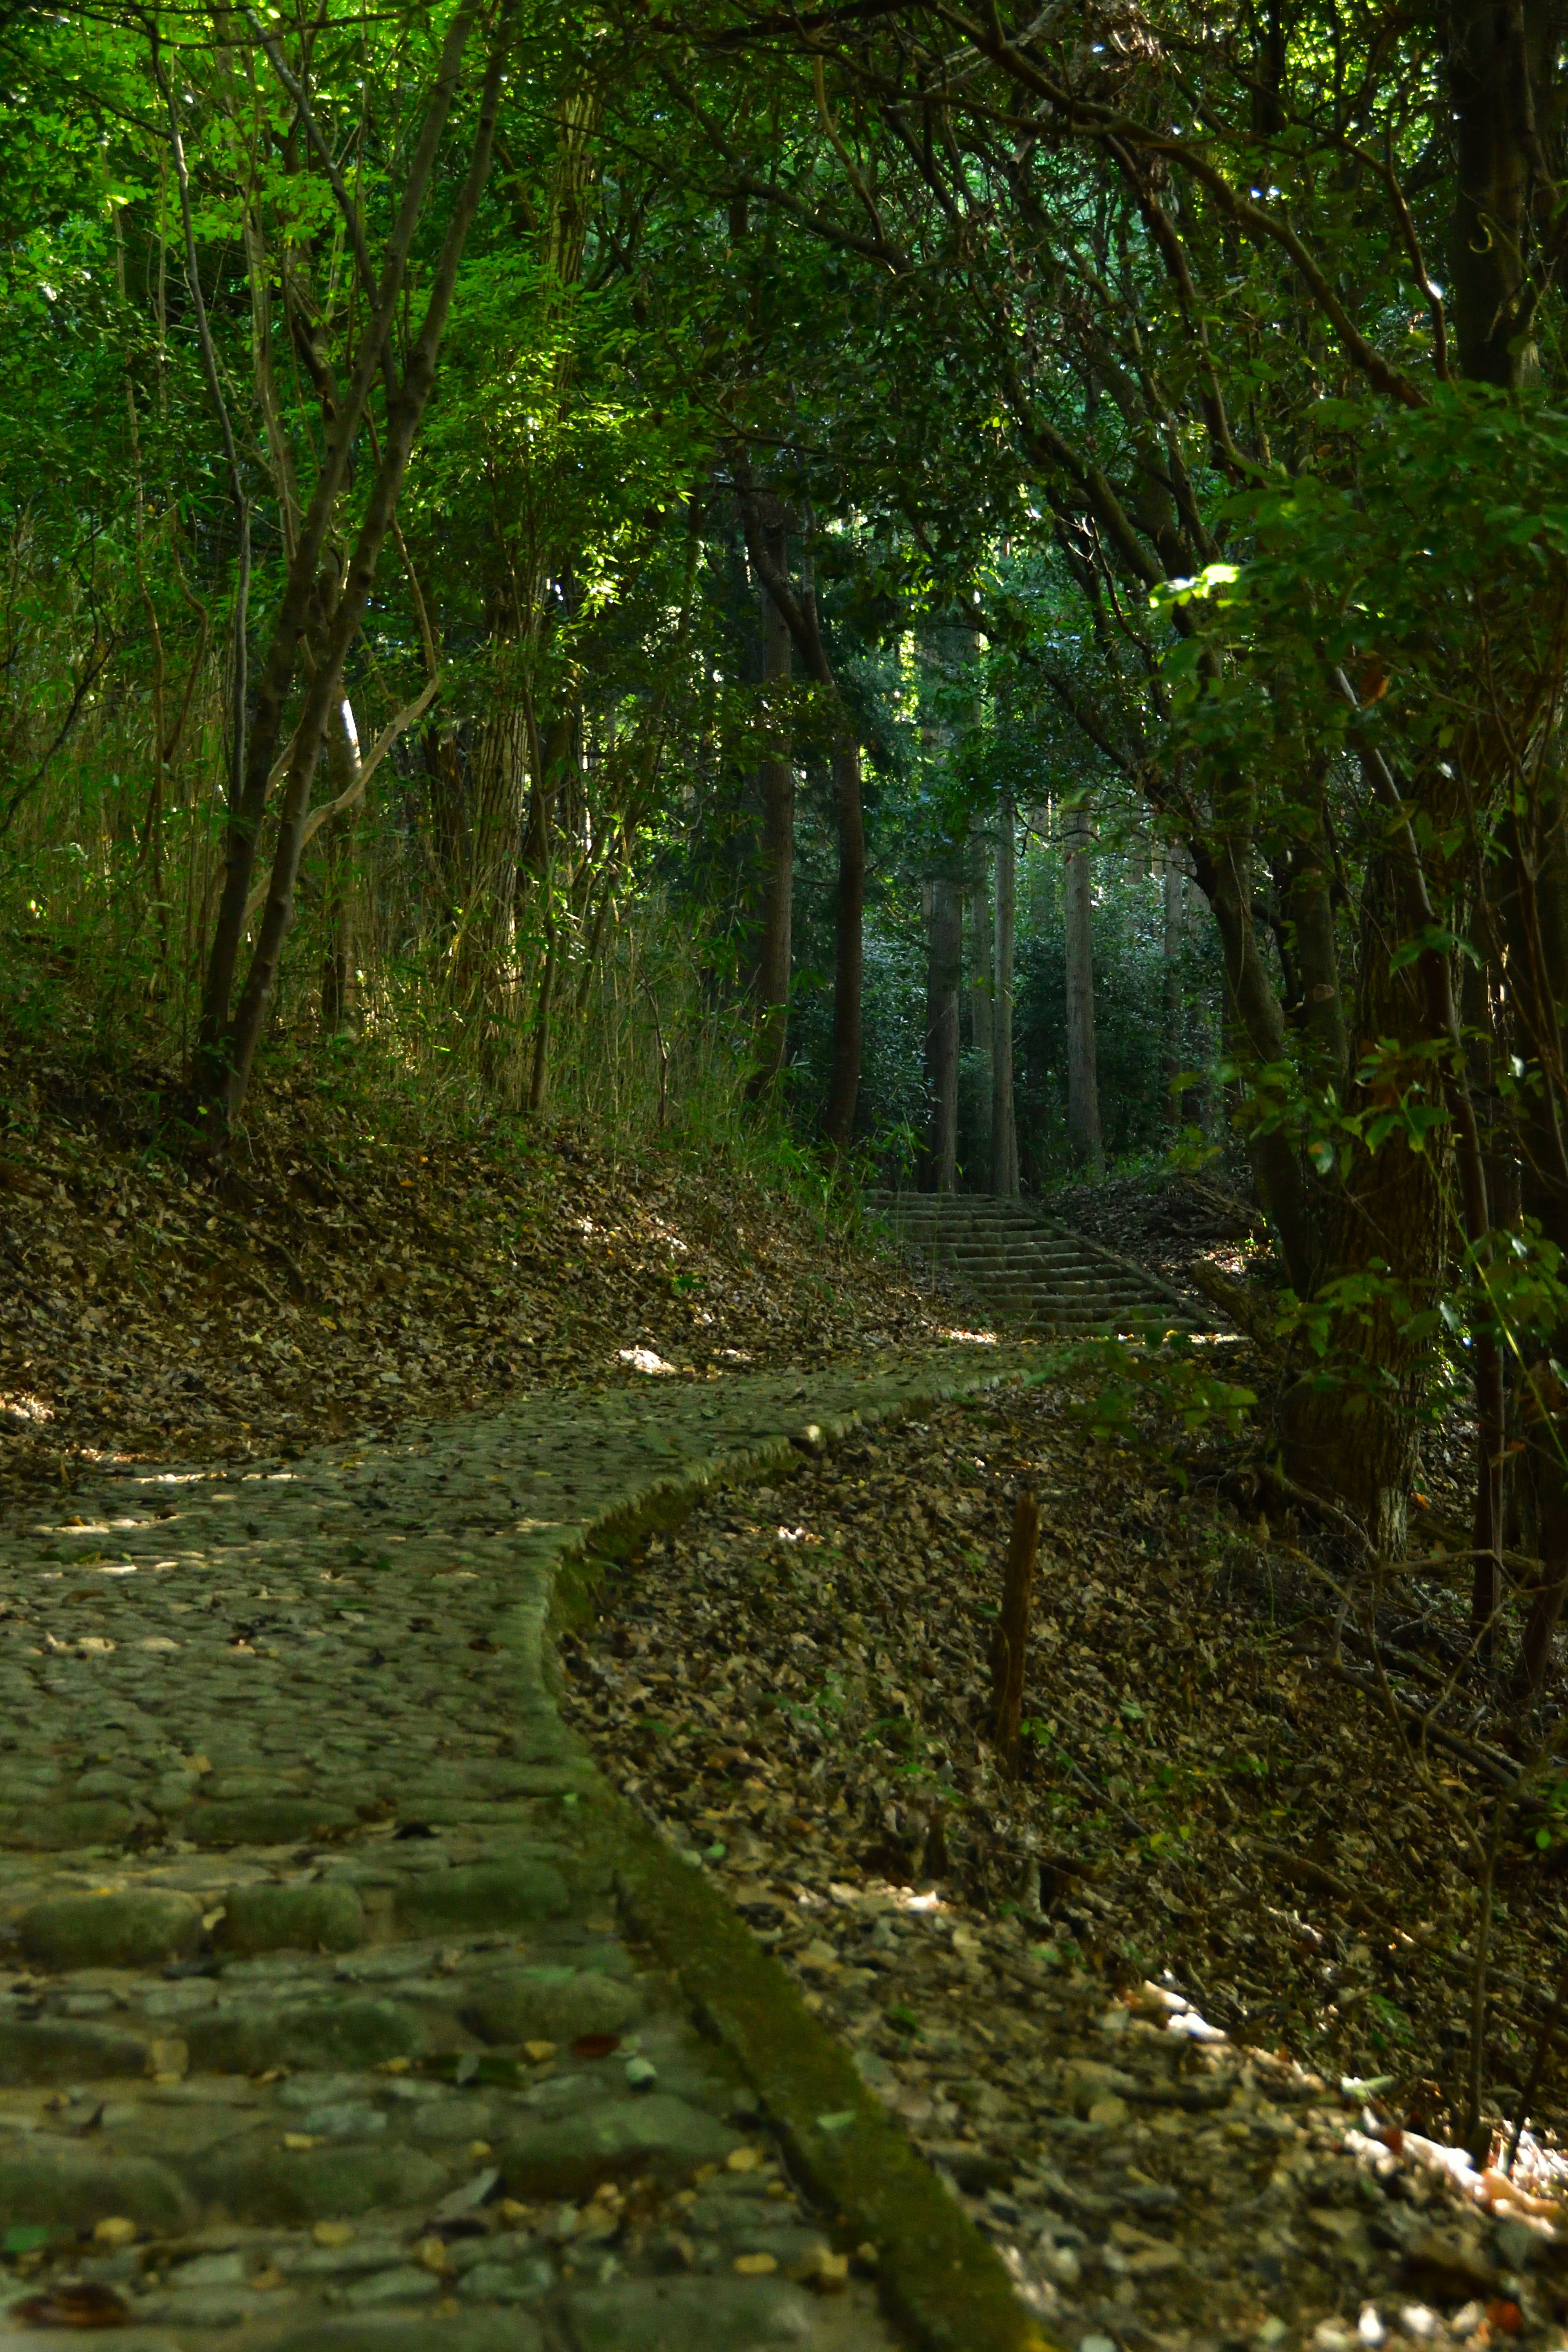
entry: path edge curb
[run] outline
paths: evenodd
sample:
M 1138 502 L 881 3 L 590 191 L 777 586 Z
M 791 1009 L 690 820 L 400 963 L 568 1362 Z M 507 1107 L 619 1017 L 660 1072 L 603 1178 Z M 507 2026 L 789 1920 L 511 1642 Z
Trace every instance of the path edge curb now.
M 807 2010 L 789 1973 L 761 1946 L 701 1871 L 679 1859 L 632 1803 L 598 1772 L 620 1900 L 630 1926 L 675 1979 L 700 2024 L 728 2051 L 779 2132 L 803 2180 L 837 2222 L 839 2238 L 876 2245 L 879 2296 L 889 2315 L 921 2352 L 1060 2352 L 1017 2292 L 1007 2266 L 905 2134 L 888 2118 L 839 2041 Z M 887 1402 L 799 1423 L 794 1433 L 716 1455 L 656 1480 L 583 1528 L 556 1557 L 542 1641 L 545 1678 L 559 1689 L 558 1637 L 586 1619 L 603 1578 L 643 1534 L 678 1524 L 714 1490 L 750 1484 L 870 1427 L 896 1425 L 913 1412 L 1011 1386 L 1037 1384 L 1057 1369 L 1058 1351 L 1043 1348 L 1039 1358 L 918 1384 Z

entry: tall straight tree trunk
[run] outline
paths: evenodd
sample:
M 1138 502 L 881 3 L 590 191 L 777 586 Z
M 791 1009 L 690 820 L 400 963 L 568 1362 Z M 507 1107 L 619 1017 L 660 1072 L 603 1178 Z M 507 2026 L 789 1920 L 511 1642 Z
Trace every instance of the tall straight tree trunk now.
M 763 807 L 763 896 L 756 985 L 758 1008 L 756 1056 L 750 1091 L 758 1095 L 776 1081 L 787 1060 L 789 997 L 791 982 L 795 814 L 795 778 L 790 745 L 773 702 L 773 693 L 790 680 L 793 644 L 787 622 L 765 589 L 761 593 L 759 615 L 761 666 L 769 748 L 757 771 Z M 782 522 L 769 527 L 770 553 L 781 572 L 787 572 L 787 535 Z
M 763 499 L 743 454 L 735 458 L 734 475 L 742 525 L 751 562 L 788 626 L 794 647 L 809 677 L 832 699 L 836 738 L 830 759 L 836 805 L 838 864 L 835 927 L 835 979 L 829 1093 L 824 1121 L 825 1138 L 838 1155 L 847 1152 L 852 1138 L 859 1086 L 862 1043 L 863 931 L 866 855 L 859 750 L 824 646 L 814 586 L 805 582 L 797 589 L 769 547 Z
M 1016 813 L 1011 793 L 1004 791 L 999 810 L 995 861 L 991 1037 L 991 1187 L 994 1193 L 1005 1198 L 1016 1197 L 1020 1190 L 1014 1086 L 1014 971 L 1016 932 Z
M 930 1107 L 928 1131 L 921 1174 L 921 1190 L 951 1193 L 956 1187 L 963 891 L 955 875 L 950 871 L 939 874 L 931 885 L 928 931 L 928 980 L 925 1032 L 925 1080 Z
M 838 868 L 835 923 L 835 982 L 831 1072 L 825 1130 L 827 1140 L 841 1154 L 847 1150 L 853 1133 L 860 1076 L 862 1047 L 863 934 L 866 855 L 858 744 L 842 740 L 832 758 L 837 826 Z
M 1181 1126 L 1184 1114 L 1176 1082 L 1184 1066 L 1184 1002 L 1183 968 L 1186 922 L 1187 876 L 1174 848 L 1168 846 L 1164 854 L 1163 883 L 1163 964 L 1164 988 L 1163 1060 L 1169 1117 L 1173 1124 Z
M 1092 824 L 1088 810 L 1080 805 L 1068 812 L 1064 825 L 1065 940 L 1068 1081 L 1068 1123 L 1069 1145 L 1076 1163 L 1098 1181 L 1104 1173 L 1104 1152 L 1099 1100 L 1095 1028 L 1092 934 Z

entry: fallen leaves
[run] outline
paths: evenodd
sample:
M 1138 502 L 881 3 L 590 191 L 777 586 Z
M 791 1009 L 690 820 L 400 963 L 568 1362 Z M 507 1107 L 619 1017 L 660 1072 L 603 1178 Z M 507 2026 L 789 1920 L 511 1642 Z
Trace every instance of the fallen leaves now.
M 1444 2119 L 1465 2062 L 1464 1994 L 1449 1966 L 1471 1915 L 1473 1887 L 1442 1813 L 1360 1696 L 1320 1672 L 1312 1654 L 1315 1590 L 1300 1566 L 1301 1530 L 1246 1526 L 1130 1451 L 1091 1438 L 1085 1398 L 1061 1387 L 965 1404 L 804 1461 L 787 1486 L 712 1496 L 621 1574 L 596 1630 L 563 1646 L 569 1710 L 624 1788 L 693 1865 L 711 1871 L 884 2102 L 951 2179 L 1046 2307 L 1122 2342 L 1131 2320 L 1173 2347 L 1189 2327 L 1251 2339 L 1268 2308 L 1296 2323 L 1349 2308 L 1343 2341 L 1356 2345 L 1362 2303 L 1386 2294 L 1392 2328 L 1414 2282 L 1404 2251 L 1425 2231 L 1460 2249 L 1445 2293 L 1500 2296 L 1510 2264 L 1483 2232 L 1552 2222 L 1479 2190 L 1356 2131 L 1357 2117 Z M 1044 1518 L 1016 1774 L 992 1752 L 990 1657 L 1015 1494 L 1029 1484 Z M 1550 1981 L 1561 1969 L 1556 1919 L 1510 1902 L 1497 1921 L 1506 1967 Z M 1522 2016 L 1500 2000 L 1491 2046 L 1497 2069 L 1521 2064 Z
M 112 1455 L 199 1461 L 277 1451 L 473 1408 L 540 1386 L 710 1377 L 732 1367 L 822 1363 L 864 1349 L 931 1344 L 938 1324 L 911 1277 L 826 1231 L 796 1198 L 752 1175 L 732 1154 L 720 1169 L 657 1140 L 635 1155 L 597 1144 L 569 1126 L 479 1124 L 434 1143 L 417 1106 L 322 1100 L 313 1088 L 278 1077 L 255 1097 L 233 1171 L 218 1183 L 174 1151 L 174 1131 L 149 1122 L 146 1076 L 63 1068 L 15 1040 L 0 1042 L 7 1182 L 0 1186 L 0 1478 L 56 1486 L 76 1462 Z

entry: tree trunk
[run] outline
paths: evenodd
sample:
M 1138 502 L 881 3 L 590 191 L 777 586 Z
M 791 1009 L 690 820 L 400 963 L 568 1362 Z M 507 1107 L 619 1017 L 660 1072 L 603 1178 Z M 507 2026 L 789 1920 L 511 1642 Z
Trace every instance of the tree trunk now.
M 285 708 L 297 675 L 310 604 L 317 593 L 322 558 L 384 342 L 403 296 L 405 273 L 453 100 L 475 10 L 464 5 L 452 20 L 384 257 L 375 311 L 362 337 L 353 378 L 340 406 L 279 601 L 249 723 L 240 692 L 245 677 L 242 596 L 236 634 L 235 777 L 231 784 L 222 890 L 214 929 L 192 1072 L 200 1107 L 226 1125 L 247 1090 L 249 1063 L 271 986 L 273 954 L 266 969 L 251 964 L 260 992 L 241 1016 L 230 1014 L 259 835 L 282 740 Z M 292 767 L 313 772 L 336 679 L 318 674 L 306 692 L 310 743 L 304 741 L 305 718 L 298 732 Z M 248 583 L 248 509 L 241 516 L 241 576 Z M 184 173 L 177 116 L 170 92 L 171 144 Z M 292 871 L 280 907 L 284 930 L 291 915 Z M 242 1027 L 248 1040 L 245 1069 L 237 1068 Z M 440 323 L 450 296 L 449 282 L 439 298 Z M 491 131 L 483 132 L 485 171 Z M 469 217 L 459 199 L 463 235 Z M 296 834 L 305 813 L 301 806 L 292 824 Z M 406 452 L 393 469 L 399 480 Z M 409 415 L 416 425 L 423 399 Z
M 1068 1093 L 1068 1142 L 1075 1165 L 1098 1181 L 1104 1174 L 1104 1151 L 1099 1103 L 1094 1011 L 1092 935 L 1092 824 L 1087 809 L 1079 806 L 1067 813 L 1064 824 L 1064 873 Z
M 1356 1305 L 1335 1313 L 1326 1356 L 1313 1360 L 1283 1399 L 1280 1422 L 1286 1470 L 1300 1483 L 1337 1498 L 1360 1519 L 1374 1547 L 1392 1559 L 1404 1549 L 1408 1493 L 1419 1465 L 1420 1408 L 1432 1367 L 1432 1340 L 1409 1333 L 1408 1316 L 1428 1312 L 1446 1284 L 1449 1223 L 1445 1188 L 1446 1146 L 1437 1133 L 1417 1152 L 1396 1129 L 1374 1152 L 1358 1147 L 1343 1183 L 1331 1194 L 1323 1272 L 1327 1280 L 1384 1269 Z M 1362 979 L 1356 1028 L 1361 1036 L 1419 1039 L 1425 1028 L 1420 980 L 1412 966 L 1390 970 L 1393 949 L 1403 934 L 1403 879 L 1396 856 L 1384 853 L 1369 871 L 1363 906 Z M 1408 1070 L 1386 1075 L 1377 1083 L 1380 1104 L 1396 1084 L 1433 1084 L 1431 1061 L 1414 1057 Z M 1352 1112 L 1372 1107 L 1365 1090 L 1352 1086 L 1347 1102 Z
M 1016 930 L 1016 812 L 1010 792 L 1004 791 L 999 809 L 995 866 L 991 1047 L 991 1190 L 1003 1198 L 1016 1198 L 1020 1189 L 1014 1085 L 1014 974 Z
M 842 741 L 833 753 L 838 840 L 832 1066 L 825 1130 L 827 1140 L 840 1155 L 847 1150 L 853 1133 L 860 1074 L 862 1044 L 863 936 L 865 848 L 858 745 Z
M 741 514 L 751 562 L 789 628 L 793 646 L 809 677 L 833 698 L 836 738 L 831 758 L 837 816 L 838 866 L 835 932 L 835 982 L 830 1083 L 824 1125 L 826 1139 L 839 1155 L 847 1151 L 852 1138 L 858 1091 L 862 1043 L 863 926 L 865 879 L 865 842 L 858 744 L 852 733 L 823 641 L 814 587 L 805 582 L 797 591 L 768 543 L 763 500 L 743 456 L 733 465 Z
M 321 1015 L 323 1029 L 332 1034 L 352 1024 L 357 1009 L 353 906 L 353 841 L 359 810 L 352 805 L 326 824 L 324 915 L 325 942 L 321 983 Z M 352 708 L 346 697 L 342 698 L 329 728 L 326 747 L 330 793 L 335 801 L 353 787 L 360 766 L 360 751 Z
M 921 1173 L 921 1190 L 951 1193 L 956 1187 L 963 891 L 955 875 L 951 870 L 939 874 L 931 885 L 928 929 L 928 979 L 925 1036 L 925 1077 L 929 1106 L 929 1125 Z
M 976 835 L 978 870 L 963 892 L 967 935 L 966 961 L 968 976 L 965 991 L 969 1017 L 969 1041 L 972 1051 L 989 1064 L 993 1051 L 994 1009 L 994 916 L 992 893 L 984 868 L 985 848 L 983 835 Z
M 214 1060 L 221 1074 L 221 1102 L 226 1124 L 243 1105 L 293 912 L 294 894 L 312 782 L 332 704 L 339 698 L 346 652 L 362 625 L 403 477 L 434 382 L 437 359 L 466 239 L 489 173 L 504 64 L 510 42 L 510 18 L 502 18 L 492 38 L 479 116 L 466 176 L 450 216 L 419 333 L 409 353 L 404 381 L 389 410 L 383 457 L 374 479 L 342 594 L 304 698 L 283 793 L 272 870 L 255 950 L 230 1029 Z
M 792 672 L 792 643 L 788 625 L 764 588 L 760 596 L 759 624 L 762 677 L 769 751 L 759 765 L 758 778 L 763 807 L 763 894 L 756 988 L 758 1010 L 755 1065 L 748 1090 L 755 1097 L 775 1083 L 787 1060 L 788 1005 L 792 976 L 792 933 L 795 824 L 795 779 L 790 742 L 769 691 L 786 686 Z M 781 522 L 768 530 L 772 557 L 781 572 L 787 572 L 787 538 Z
M 490 996 L 498 972 L 501 976 L 500 1000 L 508 1000 L 515 977 L 514 924 L 518 870 L 530 790 L 530 733 L 524 707 L 498 681 L 496 698 L 481 727 L 473 759 L 473 785 L 468 841 L 469 864 L 461 964 L 466 976 Z
M 1186 922 L 1187 875 L 1176 849 L 1168 846 L 1164 855 L 1163 880 L 1163 1062 L 1169 1116 L 1174 1126 L 1181 1127 L 1185 1114 L 1177 1081 L 1185 1065 L 1184 964 Z
M 1528 207 L 1532 182 L 1549 203 L 1552 177 L 1544 167 L 1535 123 L 1534 87 L 1556 44 L 1552 11 L 1498 5 L 1496 0 L 1450 0 L 1447 15 L 1447 60 L 1455 128 L 1455 199 L 1450 228 L 1449 274 L 1461 371 L 1466 377 L 1513 391 L 1538 373 L 1531 331 L 1535 299 L 1527 269 Z
M 1226 1036 L 1237 1060 L 1268 1066 L 1283 1061 L 1287 1051 L 1284 1009 L 1260 954 L 1252 912 L 1250 845 L 1245 840 L 1195 836 L 1188 844 L 1198 882 L 1208 900 L 1219 932 L 1226 974 Z M 1274 1227 L 1292 1286 L 1303 1297 L 1312 1295 L 1320 1276 L 1321 1242 L 1313 1202 L 1309 1198 L 1300 1149 L 1281 1126 L 1265 1127 L 1248 1134 L 1248 1151 L 1262 1203 Z

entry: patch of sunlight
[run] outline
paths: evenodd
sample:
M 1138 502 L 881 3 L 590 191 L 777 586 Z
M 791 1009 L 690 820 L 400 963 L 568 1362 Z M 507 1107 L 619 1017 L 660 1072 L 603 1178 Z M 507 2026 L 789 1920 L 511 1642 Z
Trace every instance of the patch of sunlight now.
M 980 1345 L 998 1345 L 998 1335 L 993 1331 L 981 1331 L 958 1328 L 941 1328 L 938 1336 L 944 1340 L 955 1342 Z
M 653 1349 L 638 1346 L 618 1350 L 618 1360 L 648 1376 L 674 1374 L 678 1368 L 665 1361 Z
M 41 1399 L 28 1392 L 0 1393 L 0 1412 L 23 1421 L 44 1422 L 54 1418 L 54 1409 Z

